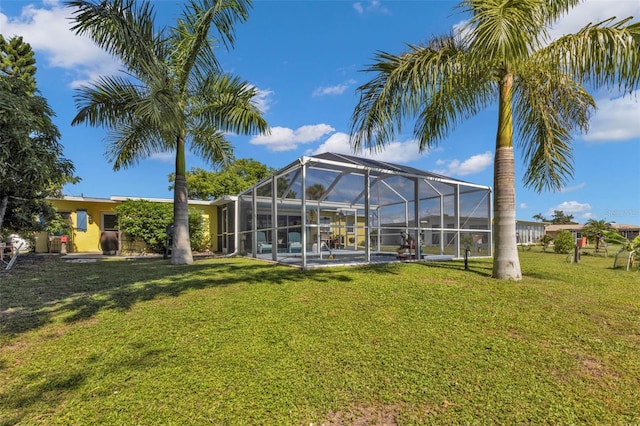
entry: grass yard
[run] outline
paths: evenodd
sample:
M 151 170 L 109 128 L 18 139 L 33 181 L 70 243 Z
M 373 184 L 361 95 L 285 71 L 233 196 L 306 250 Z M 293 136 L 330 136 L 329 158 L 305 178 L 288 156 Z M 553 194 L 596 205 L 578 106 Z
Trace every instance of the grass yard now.
M 636 424 L 640 422 L 640 273 L 612 269 L 613 257 L 583 256 L 581 264 L 567 264 L 565 256 L 531 250 L 520 253 L 525 279 L 517 283 L 491 280 L 491 260 L 471 260 L 469 271 L 464 271 L 462 262 L 393 264 L 305 271 L 240 258 L 201 260 L 190 266 L 174 266 L 161 259 L 114 260 L 91 263 L 67 263 L 51 257 L 34 263 L 18 263 L 14 270 L 0 275 L 0 425 L 46 425 L 153 425 L 160 424 L 191 425 L 486 424 Z

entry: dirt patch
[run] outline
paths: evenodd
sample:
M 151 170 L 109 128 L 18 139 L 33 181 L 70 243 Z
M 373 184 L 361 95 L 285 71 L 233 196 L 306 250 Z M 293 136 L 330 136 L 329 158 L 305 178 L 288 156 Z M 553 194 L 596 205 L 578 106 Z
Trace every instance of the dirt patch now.
M 349 424 L 355 426 L 379 425 L 392 426 L 397 425 L 397 418 L 402 409 L 401 405 L 389 405 L 376 407 L 362 406 L 353 407 L 347 411 L 329 412 L 326 421 L 321 423 L 326 426 L 333 426 Z
M 326 415 L 326 420 L 321 423 L 322 426 L 336 426 L 341 425 L 362 426 L 397 426 L 400 422 L 405 423 L 409 418 L 411 423 L 417 422 L 421 423 L 429 416 L 442 412 L 452 407 L 458 405 L 445 400 L 439 406 L 420 405 L 416 406 L 405 403 L 401 403 L 372 406 L 360 405 L 348 408 L 341 411 L 331 411 Z

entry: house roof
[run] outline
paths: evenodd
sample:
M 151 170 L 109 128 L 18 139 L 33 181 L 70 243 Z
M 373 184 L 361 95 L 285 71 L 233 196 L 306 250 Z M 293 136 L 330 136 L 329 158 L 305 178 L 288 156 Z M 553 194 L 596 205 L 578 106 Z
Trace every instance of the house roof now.
M 578 231 L 583 229 L 585 225 L 583 224 L 550 224 L 545 227 L 546 232 L 553 232 L 561 230 L 565 230 Z M 640 230 L 640 225 L 610 223 L 609 226 L 614 229 L 619 230 Z
M 328 152 L 312 156 L 304 156 L 275 172 L 278 195 L 282 202 L 292 203 L 301 201 L 306 193 L 306 202 L 315 201 L 326 206 L 332 205 L 337 208 L 345 207 L 364 207 L 366 194 L 365 176 L 370 180 L 369 205 L 373 207 L 403 205 L 416 197 L 421 200 L 433 200 L 434 206 L 425 208 L 440 209 L 434 205 L 440 202 L 440 197 L 452 197 L 457 193 L 465 196 L 466 205 L 475 205 L 489 199 L 491 190 L 489 186 L 471 183 L 407 166 L 356 156 Z M 255 188 L 263 198 L 271 197 L 272 176 L 241 193 L 240 197 L 249 196 Z
M 439 174 L 422 170 L 408 166 L 367 158 L 329 152 L 325 152 L 314 156 L 307 157 L 303 157 L 298 161 L 319 164 L 337 169 L 358 169 L 367 170 L 373 173 L 374 177 L 385 174 L 392 175 L 402 175 L 406 177 L 416 177 L 443 182 L 458 183 L 467 186 L 485 188 L 489 189 L 488 186 L 474 184 L 469 182 L 449 177 Z
M 174 199 L 130 196 L 112 196 L 109 198 L 89 197 L 81 196 L 71 196 L 65 195 L 61 197 L 49 197 L 48 200 L 54 200 L 78 202 L 88 202 L 111 203 L 116 203 L 128 200 L 144 200 L 152 202 L 173 203 Z M 215 201 L 192 200 L 188 200 L 188 204 L 193 205 L 213 205 Z

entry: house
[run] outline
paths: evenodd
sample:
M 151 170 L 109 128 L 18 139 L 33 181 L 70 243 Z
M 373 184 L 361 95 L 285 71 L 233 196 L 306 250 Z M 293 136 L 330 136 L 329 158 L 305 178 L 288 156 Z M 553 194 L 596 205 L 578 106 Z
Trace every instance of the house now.
M 93 252 L 97 253 L 105 251 L 101 245 L 101 236 L 106 232 L 117 232 L 117 215 L 115 211 L 116 206 L 129 199 L 142 199 L 153 202 L 164 203 L 173 203 L 173 199 L 145 198 L 135 197 L 113 196 L 109 198 L 96 198 L 80 196 L 64 196 L 60 198 L 54 198 L 48 199 L 61 216 L 69 221 L 72 231 L 69 236 L 55 235 L 50 236 L 45 233 L 37 234 L 35 251 L 40 253 L 51 252 L 59 252 L 63 250 L 62 243 L 66 243 L 64 249 L 70 252 L 87 253 Z M 216 223 L 216 209 L 213 202 L 207 201 L 189 200 L 189 207 L 201 210 L 204 224 L 205 232 L 210 233 L 217 229 Z M 133 242 L 128 242 L 118 238 L 118 251 L 132 251 L 144 249 Z M 216 250 L 215 238 L 211 238 L 213 245 L 212 250 Z
M 582 231 L 585 225 L 581 224 L 548 224 L 545 228 L 545 232 L 552 237 L 555 238 L 560 230 L 566 230 L 571 232 L 574 238 L 583 238 Z M 640 225 L 620 224 L 613 222 L 609 224 L 610 229 L 614 230 L 627 239 L 631 240 L 640 235 Z
M 516 229 L 517 243 L 523 245 L 529 245 L 536 244 L 540 243 L 542 239 L 545 234 L 545 227 L 549 224 L 545 222 L 531 221 L 516 220 Z
M 211 251 L 231 255 L 241 255 L 271 260 L 305 268 L 330 263 L 367 263 L 383 259 L 410 258 L 460 258 L 469 250 L 472 256 L 490 256 L 492 251 L 491 191 L 488 187 L 405 166 L 332 152 L 299 159 L 240 194 L 209 201 L 189 201 L 190 206 L 201 210 L 211 241 Z M 80 197 L 66 197 L 50 200 L 56 209 L 70 220 L 73 230 L 68 243 L 71 252 L 101 252 L 100 240 L 102 233 L 118 230 L 115 206 L 131 197 L 114 197 L 107 199 Z M 39 238 L 36 251 L 60 251 L 59 237 L 48 238 Z M 148 199 L 149 201 L 170 203 L 174 200 Z M 419 244 L 406 245 L 411 239 Z M 119 250 L 126 250 L 121 240 Z

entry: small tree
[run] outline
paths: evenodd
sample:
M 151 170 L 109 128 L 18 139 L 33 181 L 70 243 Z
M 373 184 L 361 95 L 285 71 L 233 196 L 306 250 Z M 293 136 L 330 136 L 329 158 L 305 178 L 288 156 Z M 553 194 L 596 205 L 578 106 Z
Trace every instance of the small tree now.
M 542 246 L 543 252 L 546 252 L 546 250 L 550 244 L 553 240 L 553 236 L 552 238 L 549 234 L 546 234 L 542 236 L 540 240 Z
M 609 230 L 610 226 L 605 219 L 598 220 L 594 219 L 589 219 L 585 224 L 582 231 L 590 240 L 595 242 L 595 250 L 597 253 L 600 248 L 601 237 L 604 235 L 604 231 Z
M 554 252 L 557 253 L 567 254 L 574 248 L 575 242 L 573 236 L 571 232 L 566 230 L 560 230 L 554 240 Z

